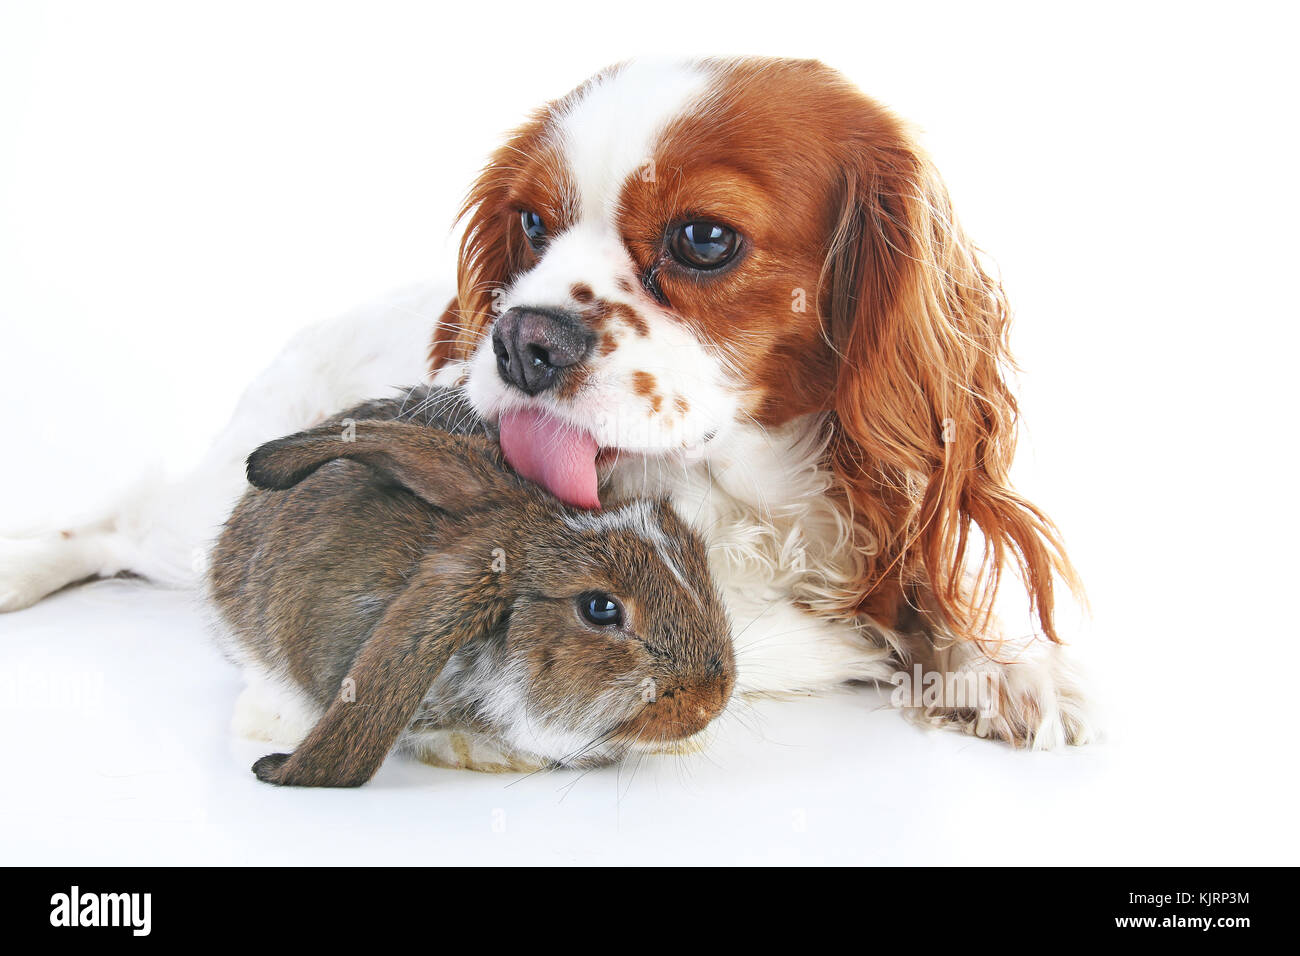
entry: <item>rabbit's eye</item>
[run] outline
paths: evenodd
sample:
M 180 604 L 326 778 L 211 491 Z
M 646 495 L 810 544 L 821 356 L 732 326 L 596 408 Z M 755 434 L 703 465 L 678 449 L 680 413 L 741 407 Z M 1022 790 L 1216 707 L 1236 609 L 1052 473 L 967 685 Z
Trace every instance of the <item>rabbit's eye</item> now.
M 587 622 L 599 627 L 617 626 L 623 623 L 623 609 L 620 603 L 612 596 L 604 593 L 590 593 L 579 598 L 579 609 L 582 616 Z

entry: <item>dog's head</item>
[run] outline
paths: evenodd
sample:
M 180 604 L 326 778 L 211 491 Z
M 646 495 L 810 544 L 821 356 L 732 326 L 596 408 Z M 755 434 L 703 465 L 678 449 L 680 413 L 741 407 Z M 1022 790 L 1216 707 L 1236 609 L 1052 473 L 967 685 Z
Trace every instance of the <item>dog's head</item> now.
M 500 421 L 503 450 L 516 468 L 574 504 L 596 507 L 599 464 L 615 454 L 709 456 L 740 431 L 776 426 L 811 413 L 827 413 L 828 460 L 871 566 L 857 599 L 866 608 L 886 576 L 904 586 L 887 589 L 896 604 L 920 564 L 942 615 L 960 631 L 984 606 L 960 591 L 969 524 L 978 523 L 988 544 L 987 561 L 1023 554 L 1033 593 L 1050 609 L 1055 543 L 1045 519 L 1005 487 L 1017 408 L 1002 378 L 1006 303 L 952 216 L 943 184 L 901 121 L 818 62 L 748 58 L 663 63 L 633 62 L 609 69 L 533 116 L 494 156 L 467 198 L 457 305 L 440 326 L 433 348 L 433 366 L 463 361 L 466 393 L 480 414 Z

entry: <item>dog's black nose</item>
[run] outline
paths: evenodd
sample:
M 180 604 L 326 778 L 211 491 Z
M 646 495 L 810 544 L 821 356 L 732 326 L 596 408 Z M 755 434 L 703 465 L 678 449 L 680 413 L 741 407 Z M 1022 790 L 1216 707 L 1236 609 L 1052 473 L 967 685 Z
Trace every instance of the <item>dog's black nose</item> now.
M 492 339 L 499 373 L 504 380 L 532 396 L 553 387 L 560 378 L 562 370 L 577 365 L 585 359 L 593 344 L 594 335 L 572 314 L 565 311 L 517 307 L 509 310 L 498 318 L 493 328 Z

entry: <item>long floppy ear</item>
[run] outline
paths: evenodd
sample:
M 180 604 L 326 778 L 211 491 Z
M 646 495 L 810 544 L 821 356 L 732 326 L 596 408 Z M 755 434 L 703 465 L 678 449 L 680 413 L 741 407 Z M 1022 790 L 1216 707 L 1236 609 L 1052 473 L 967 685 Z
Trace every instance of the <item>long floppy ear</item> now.
M 372 777 L 396 743 L 447 662 L 459 648 L 490 633 L 506 615 L 510 602 L 499 573 L 484 568 L 450 571 L 446 567 L 428 566 L 421 568 L 374 629 L 354 660 L 346 677 L 356 696 L 349 698 L 337 697 L 292 754 L 281 753 L 264 756 L 253 765 L 253 771 L 262 781 L 279 785 L 337 787 L 358 787 Z
M 430 372 L 436 372 L 449 362 L 468 360 L 484 331 L 494 321 L 496 296 L 525 268 L 528 252 L 516 227 L 518 211 L 511 203 L 511 189 L 523 158 L 532 151 L 531 147 L 539 141 L 551 108 L 545 106 L 511 134 L 506 144 L 495 151 L 466 196 L 457 219 L 464 227 L 458 253 L 457 298 L 448 307 L 435 331 L 429 355 Z
M 830 459 L 870 554 L 869 588 L 859 597 L 857 611 L 919 607 L 955 636 L 985 640 L 1001 575 L 1009 561 L 1019 570 L 1045 636 L 1059 641 L 1054 622 L 1054 575 L 1083 595 L 1056 528 L 1043 512 L 1012 490 L 1007 474 L 1016 445 L 1017 402 L 1004 376 L 1014 367 L 1007 347 L 1008 307 L 1000 285 L 981 268 L 976 251 L 954 219 L 947 192 L 931 163 L 898 121 L 875 114 L 870 146 L 860 147 L 845 169 L 839 217 L 822 281 L 823 306 L 831 343 L 840 358 Z
M 510 134 L 503 146 L 494 151 L 464 200 L 457 219 L 465 227 L 459 248 L 457 298 L 446 309 L 434 334 L 429 353 L 430 372 L 435 373 L 450 362 L 468 360 L 495 319 L 498 295 L 529 266 L 532 254 L 518 226 L 519 202 L 515 189 L 530 180 L 530 168 L 543 170 L 547 178 L 563 178 L 567 175 L 553 138 L 548 137 L 548 125 L 603 78 L 623 68 L 617 63 L 594 76 L 563 97 L 540 108 Z M 564 191 L 572 193 L 575 189 L 570 182 Z
M 420 425 L 389 421 L 359 421 L 341 429 L 337 424 L 325 425 L 266 443 L 254 451 L 247 460 L 248 482 L 261 489 L 288 489 L 331 460 L 348 459 L 363 463 L 435 506 L 454 513 L 464 510 L 489 497 L 519 489 L 519 483 L 501 466 L 499 452 L 489 440 L 470 436 L 453 436 Z

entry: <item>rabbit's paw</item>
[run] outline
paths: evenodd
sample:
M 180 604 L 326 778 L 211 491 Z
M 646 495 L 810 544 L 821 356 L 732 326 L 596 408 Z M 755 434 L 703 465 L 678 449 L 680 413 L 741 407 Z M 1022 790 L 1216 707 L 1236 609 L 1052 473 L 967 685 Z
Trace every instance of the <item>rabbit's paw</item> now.
M 248 683 L 236 702 L 231 723 L 232 729 L 237 736 L 284 746 L 295 747 L 305 738 L 320 716 L 303 694 L 295 690 L 282 681 L 277 681 L 250 667 L 246 675 Z
M 405 742 L 405 749 L 419 761 L 431 766 L 452 769 L 463 769 L 489 773 L 516 772 L 530 772 L 541 768 L 546 763 L 538 758 L 513 752 L 492 737 L 458 730 L 438 729 L 420 731 L 409 736 Z

